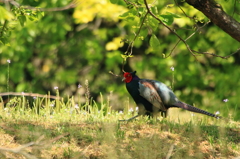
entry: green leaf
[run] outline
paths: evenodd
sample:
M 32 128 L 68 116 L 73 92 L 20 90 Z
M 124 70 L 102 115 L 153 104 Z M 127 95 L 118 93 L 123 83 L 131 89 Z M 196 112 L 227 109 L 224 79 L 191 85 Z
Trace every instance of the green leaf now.
M 147 0 L 147 3 L 153 5 L 155 2 L 155 0 Z M 137 2 L 140 4 L 144 4 L 144 0 L 138 0 Z
M 167 12 L 168 14 L 173 16 L 175 18 L 181 18 L 181 16 L 177 14 L 169 12 Z
M 37 12 L 37 17 L 40 18 L 44 17 L 44 12 L 40 11 Z
M 155 7 L 152 7 L 152 12 L 156 15 L 160 14 L 158 13 L 158 9 L 155 5 Z
M 159 21 L 152 17 L 149 17 L 148 19 L 148 23 L 147 23 L 151 28 L 151 29 L 155 31 L 156 30 L 157 30 L 159 23 Z
M 139 37 L 143 38 L 147 37 L 148 33 L 148 29 L 144 27 L 140 32 Z M 142 40 L 143 40 L 143 39 L 142 38 Z
M 122 58 L 125 59 L 127 58 L 127 55 L 125 55 L 121 54 Z
M 4 8 L 5 7 L 0 6 L 0 20 L 9 20 L 14 18 L 15 17 L 11 14 L 13 13 L 11 13 Z
M 173 23 L 174 17 L 173 15 L 160 15 L 161 19 L 165 24 L 170 25 Z
M 0 40 L 0 44 L 2 44 L 6 46 L 11 46 L 8 39 L 4 37 L 1 37 Z
M 168 4 L 166 7 L 168 8 L 173 7 L 176 5 L 174 4 Z
M 111 0 L 109 1 L 113 4 L 117 4 L 118 2 L 118 0 Z
M 18 16 L 18 19 L 22 27 L 23 27 L 26 21 L 26 16 Z
M 133 57 L 135 56 L 133 55 L 125 55 L 121 54 L 121 56 L 124 60 L 125 61 L 128 59 L 126 58 Z
M 150 45 L 154 51 L 157 51 L 159 47 L 160 43 L 158 39 L 155 34 L 153 34 L 150 39 Z
M 121 19 L 122 17 L 122 19 L 131 17 L 133 20 L 137 14 L 137 11 L 135 9 L 131 9 L 131 10 L 126 12 L 119 16 Z

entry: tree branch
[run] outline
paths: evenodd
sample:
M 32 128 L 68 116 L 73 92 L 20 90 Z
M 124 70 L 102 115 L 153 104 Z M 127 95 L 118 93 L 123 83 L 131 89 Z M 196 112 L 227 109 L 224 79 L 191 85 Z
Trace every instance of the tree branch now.
M 13 92 L 3 92 L 5 93 L 0 93 L 0 96 L 7 96 L 11 95 L 16 96 L 26 96 L 37 97 L 44 98 L 57 99 L 61 99 L 61 97 L 50 95 L 46 95 L 35 93 L 29 93 L 21 92 L 23 93 Z
M 11 0 L 0 0 L 0 2 L 2 2 L 3 4 L 3 2 L 7 4 L 8 3 L 9 3 L 18 8 L 18 7 L 22 7 L 26 9 L 34 10 L 47 11 L 51 12 L 52 11 L 61 11 L 69 9 L 74 8 L 79 4 L 82 3 L 76 0 L 73 0 L 72 2 L 65 6 L 56 8 L 40 8 L 29 6 L 23 6 L 16 2 L 17 1 Z
M 147 10 L 150 15 L 157 20 L 165 27 L 171 32 L 175 34 L 179 39 L 179 40 L 171 51 L 170 54 L 171 56 L 171 54 L 176 47 L 179 43 L 180 41 L 183 42 L 188 50 L 195 58 L 197 60 L 196 56 L 198 56 L 194 53 L 201 54 L 205 54 L 226 59 L 235 54 L 239 52 L 239 49 L 235 52 L 227 56 L 220 56 L 216 54 L 207 52 L 204 52 L 196 51 L 190 48 L 186 41 L 190 38 L 203 27 L 209 23 L 210 22 L 205 23 L 202 27 L 198 27 L 198 29 L 194 32 L 187 38 L 185 40 L 172 29 L 160 20 L 151 10 L 147 3 L 147 0 L 144 0 L 144 3 Z M 216 17 L 219 19 L 226 19 L 226 16 L 228 16 L 228 18 L 231 18 L 230 20 L 233 21 L 235 21 L 237 24 L 238 25 L 232 24 L 234 28 L 235 27 L 238 26 L 236 35 L 238 35 L 236 38 L 240 40 L 240 23 L 238 23 L 238 22 L 229 16 L 221 9 L 220 10 L 226 14 L 222 15 L 220 15 L 224 17 Z M 204 1 L 204 3 L 203 5 L 198 3 L 196 4 L 204 6 L 203 8 L 206 7 L 206 1 L 210 3 L 211 1 L 211 5 L 215 4 L 214 5 L 219 11 L 219 7 L 213 0 L 185 0 L 188 1 L 195 1 L 202 2 Z M 206 8 L 204 9 L 209 11 L 209 15 L 210 14 L 212 14 L 211 9 L 209 10 L 209 6 L 207 10 Z M 229 24 L 228 24 L 225 23 L 225 24 L 226 29 L 230 29 L 228 27 Z M 230 19 L 228 19 L 225 21 L 229 20 Z M 235 29 L 236 30 L 232 32 L 234 32 L 237 30 Z M 231 27 L 230 27 L 230 28 L 234 29 Z M 167 57 L 169 57 L 168 55 Z
M 160 24 L 161 24 L 165 27 L 171 32 L 175 34 L 179 39 L 180 40 L 184 43 L 186 47 L 192 55 L 196 58 L 196 56 L 193 52 L 189 46 L 183 38 L 182 39 L 180 35 L 179 35 L 172 29 L 164 23 L 163 23 L 161 19 L 160 19 L 153 13 L 148 5 L 147 0 L 144 0 L 144 3 L 147 10 L 150 15 L 157 20 L 158 20 Z M 179 43 L 178 41 L 177 45 Z
M 240 42 L 240 23 L 223 11 L 222 7 L 213 0 L 186 0 L 187 3 L 200 11 L 208 17 L 211 21 L 228 34 L 233 38 L 238 41 Z
M 147 16 L 149 12 L 147 12 L 144 16 L 139 28 L 136 34 L 135 34 L 134 38 L 130 43 L 128 47 L 126 52 L 124 53 L 126 54 L 130 55 L 128 56 L 132 55 L 132 49 L 135 41 L 138 36 L 139 35 L 144 23 Z

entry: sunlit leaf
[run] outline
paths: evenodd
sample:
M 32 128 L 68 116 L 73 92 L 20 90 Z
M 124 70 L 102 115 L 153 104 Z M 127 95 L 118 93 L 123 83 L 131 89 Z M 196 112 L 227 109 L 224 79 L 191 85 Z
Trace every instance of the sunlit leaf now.
M 26 21 L 26 16 L 18 16 L 18 19 L 22 27 L 23 27 Z
M 38 18 L 40 18 L 44 16 L 44 12 L 40 11 L 38 11 L 37 14 Z
M 167 7 L 174 7 L 176 5 L 174 4 L 168 4 Z
M 158 13 L 158 8 L 155 6 L 156 7 L 152 7 L 152 11 L 156 16 Z
M 147 0 L 147 3 L 149 4 L 153 4 L 157 1 L 153 0 Z M 138 0 L 139 5 L 140 4 L 144 4 L 144 0 Z
M 9 20 L 13 18 L 15 17 L 3 7 L 1 6 L 0 6 L 0 20 Z
M 111 50 L 116 50 L 124 45 L 123 44 L 121 41 L 121 37 L 117 37 L 115 38 L 111 41 L 107 43 L 105 47 L 106 49 L 106 50 L 110 51 Z
M 160 43 L 158 39 L 155 34 L 153 34 L 150 39 L 150 46 L 154 49 L 152 50 L 156 50 L 154 51 L 158 50 L 158 48 L 160 44 Z
M 141 36 L 142 41 L 146 36 L 147 38 L 148 32 L 149 31 L 145 28 L 141 30 L 139 35 L 139 39 Z
M 95 17 L 99 17 L 107 19 L 113 21 L 118 21 L 119 19 L 119 15 L 120 15 L 127 11 L 127 10 L 125 7 L 115 4 L 108 2 L 110 1 L 105 0 L 101 0 L 101 2 L 100 2 L 97 0 L 87 0 L 89 1 L 84 1 L 79 4 L 79 6 L 77 6 L 74 12 L 73 16 L 76 20 L 77 23 L 87 23 L 93 21 L 93 20 Z M 117 0 L 112 0 L 115 1 Z
M 132 9 L 124 13 L 119 16 L 121 18 L 127 18 L 131 17 L 133 20 L 137 14 L 137 11 L 134 9 Z
M 125 62 L 126 60 L 128 56 L 129 55 L 125 55 L 121 54 L 121 56 L 124 60 Z
M 154 18 L 150 17 L 149 19 L 148 17 L 148 25 L 152 27 L 151 28 L 152 30 L 156 30 L 158 28 L 159 22 L 159 21 Z
M 173 16 L 175 18 L 181 18 L 181 16 L 177 14 L 169 12 L 167 12 L 168 14 Z
M 161 19 L 165 24 L 170 25 L 173 23 L 174 17 L 173 15 L 160 15 Z

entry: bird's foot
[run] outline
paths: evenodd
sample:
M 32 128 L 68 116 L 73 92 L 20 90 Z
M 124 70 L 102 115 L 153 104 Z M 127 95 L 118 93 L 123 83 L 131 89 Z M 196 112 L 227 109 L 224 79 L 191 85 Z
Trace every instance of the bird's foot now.
M 137 115 L 128 119 L 119 120 L 117 120 L 122 122 L 123 121 L 129 121 L 134 119 L 138 117 L 140 115 Z

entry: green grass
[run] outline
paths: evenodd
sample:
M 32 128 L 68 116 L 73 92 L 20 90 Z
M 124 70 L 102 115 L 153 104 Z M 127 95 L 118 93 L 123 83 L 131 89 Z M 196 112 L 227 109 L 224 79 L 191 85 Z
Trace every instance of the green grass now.
M 0 158 L 24 158 L 24 156 L 30 158 L 71 158 L 112 159 L 119 158 L 126 159 L 139 158 L 144 159 L 181 158 L 232 158 L 240 155 L 240 123 L 229 119 L 223 119 L 219 120 L 209 117 L 201 115 L 196 115 L 192 116 L 191 113 L 184 111 L 184 113 L 175 109 L 171 112 L 168 118 L 150 119 L 146 117 L 140 117 L 130 122 L 119 122 L 118 119 L 128 119 L 137 113 L 129 111 L 129 107 L 127 103 L 125 112 L 117 112 L 110 109 L 109 102 L 103 100 L 99 103 L 90 100 L 84 105 L 75 102 L 71 97 L 66 100 L 50 100 L 46 98 L 37 98 L 30 102 L 25 96 L 12 98 L 4 107 L 1 101 L 0 106 Z

